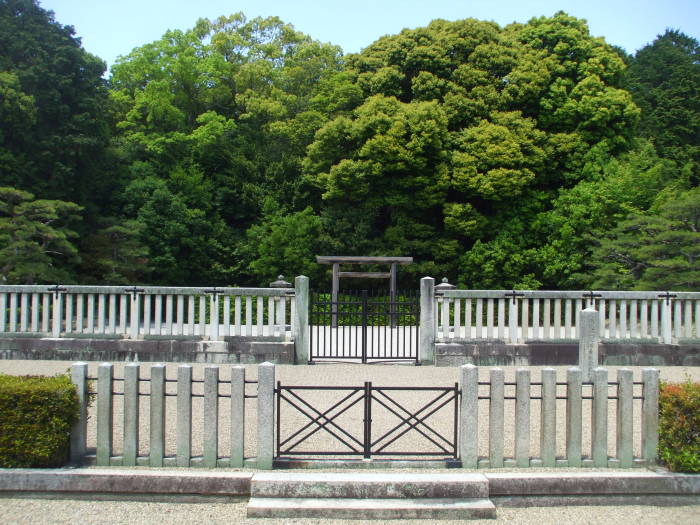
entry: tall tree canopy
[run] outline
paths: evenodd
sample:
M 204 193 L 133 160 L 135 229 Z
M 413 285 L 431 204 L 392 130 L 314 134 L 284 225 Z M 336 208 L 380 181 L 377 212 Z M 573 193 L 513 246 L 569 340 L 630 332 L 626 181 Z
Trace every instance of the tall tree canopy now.
M 247 230 L 261 218 L 266 200 L 289 212 L 301 202 L 300 166 L 306 146 L 327 117 L 313 107 L 317 86 L 341 68 L 341 51 L 336 47 L 314 41 L 276 18 L 248 20 L 241 14 L 210 21 L 202 18 L 190 31 L 168 31 L 161 40 L 138 48 L 118 61 L 112 71 L 112 99 L 115 106 L 119 145 L 131 182 L 125 193 L 135 197 L 124 206 L 128 217 L 141 224 L 140 237 L 150 253 L 150 279 L 159 282 L 227 284 L 251 279 L 250 257 L 257 256 L 245 248 Z
M 111 188 L 109 177 L 103 177 L 105 150 L 109 139 L 108 116 L 104 111 L 108 90 L 102 76 L 105 69 L 105 62 L 83 50 L 72 26 L 64 26 L 54 20 L 53 13 L 41 9 L 34 0 L 0 0 L 0 145 L 0 185 L 17 187 L 41 197 L 68 200 L 95 208 L 102 197 L 107 196 Z
M 382 38 L 357 55 L 348 57 L 349 81 L 360 87 L 366 99 L 351 111 L 342 112 L 318 131 L 304 163 L 306 178 L 319 189 L 321 213 L 337 241 L 337 249 L 344 253 L 372 253 L 411 254 L 421 262 L 412 269 L 416 274 L 442 272 L 457 276 L 463 284 L 519 285 L 525 272 L 529 286 L 548 282 L 528 249 L 542 241 L 531 227 L 537 213 L 546 210 L 559 188 L 568 187 L 596 172 L 599 162 L 628 149 L 640 111 L 620 84 L 625 62 L 603 40 L 591 37 L 585 22 L 560 13 L 499 29 L 497 24 L 470 19 L 454 22 L 438 20 L 425 27 Z M 511 261 L 512 269 L 502 274 L 505 265 L 492 259 L 500 252 Z
M 674 30 L 666 30 L 665 34 L 659 36 L 653 43 L 641 49 L 632 60 L 628 72 L 628 86 L 636 102 L 643 110 L 640 125 L 640 133 L 653 141 L 660 155 L 687 165 L 687 169 L 695 184 L 700 183 L 700 45 L 696 39 Z

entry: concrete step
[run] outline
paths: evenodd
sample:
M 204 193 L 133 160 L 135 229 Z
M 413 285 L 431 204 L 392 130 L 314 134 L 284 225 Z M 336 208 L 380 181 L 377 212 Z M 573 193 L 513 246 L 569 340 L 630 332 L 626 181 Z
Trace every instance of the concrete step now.
M 251 497 L 247 507 L 247 517 L 252 518 L 323 518 L 368 520 L 373 519 L 487 519 L 496 517 L 496 508 L 490 500 L 473 498 L 465 499 L 446 498 L 400 499 L 393 498 L 377 499 L 343 498 L 269 498 Z
M 253 476 L 251 484 L 251 496 L 255 498 L 367 498 L 375 499 L 392 498 L 489 498 L 489 481 L 483 474 L 451 473 L 413 473 L 409 474 L 389 473 L 326 473 L 272 472 L 270 473 L 257 473 Z

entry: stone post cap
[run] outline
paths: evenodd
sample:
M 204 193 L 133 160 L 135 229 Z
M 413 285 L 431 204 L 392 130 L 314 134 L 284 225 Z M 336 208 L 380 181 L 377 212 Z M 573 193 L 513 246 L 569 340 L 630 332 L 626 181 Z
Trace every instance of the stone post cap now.
M 435 290 L 440 291 L 451 290 L 456 288 L 456 286 L 449 283 L 447 277 L 443 277 L 441 284 L 435 286 Z
M 288 288 L 292 286 L 291 283 L 288 282 L 284 280 L 284 275 L 280 274 L 279 276 L 278 274 L 278 279 L 275 281 L 270 283 L 270 287 L 275 288 Z

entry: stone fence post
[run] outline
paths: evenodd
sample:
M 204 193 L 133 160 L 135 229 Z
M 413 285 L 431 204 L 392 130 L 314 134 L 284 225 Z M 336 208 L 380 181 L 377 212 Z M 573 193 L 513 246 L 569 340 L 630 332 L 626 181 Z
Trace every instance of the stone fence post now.
M 434 293 L 435 287 L 435 279 L 430 277 L 423 277 L 420 282 L 420 315 L 419 338 L 419 358 L 421 363 L 426 364 L 434 364 L 435 356 L 435 348 L 436 318 L 434 305 L 435 301 Z
M 297 364 L 307 364 L 310 358 L 309 337 L 309 309 L 310 305 L 309 288 L 309 278 L 305 276 L 297 276 L 295 279 L 295 310 L 294 331 L 293 335 L 295 348 L 295 358 Z
M 265 362 L 258 366 L 258 395 L 257 399 L 258 415 L 258 432 L 257 469 L 272 469 L 274 456 L 275 414 L 274 389 L 275 389 L 275 365 L 269 362 Z
M 72 365 L 71 372 L 71 380 L 76 387 L 79 403 L 79 418 L 73 426 L 71 430 L 70 452 L 71 462 L 80 462 L 86 454 L 87 436 L 87 418 L 88 396 L 87 378 L 88 374 L 88 364 L 84 362 L 79 362 Z
M 582 373 L 582 378 L 584 382 L 592 382 L 592 371 L 598 367 L 598 348 L 600 337 L 600 320 L 597 311 L 592 308 L 587 308 L 580 312 L 579 357 L 579 367 Z

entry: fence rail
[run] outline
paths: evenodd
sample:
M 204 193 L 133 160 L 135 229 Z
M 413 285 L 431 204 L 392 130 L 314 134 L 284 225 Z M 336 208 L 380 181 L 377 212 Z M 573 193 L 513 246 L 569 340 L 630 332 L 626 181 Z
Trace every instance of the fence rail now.
M 294 332 L 296 302 L 294 288 L 131 287 L 107 286 L 0 286 L 0 333 L 34 334 L 55 337 L 71 337 L 89 335 L 138 339 L 150 336 L 175 336 L 218 340 L 226 336 L 289 336 Z
M 578 339 L 579 313 L 582 309 L 592 307 L 598 311 L 600 318 L 601 338 L 612 340 L 645 340 L 670 344 L 682 339 L 700 338 L 700 292 L 619 292 L 615 291 L 441 290 L 436 289 L 434 302 L 435 342 L 474 340 L 500 340 L 513 343 L 531 341 L 545 341 Z

